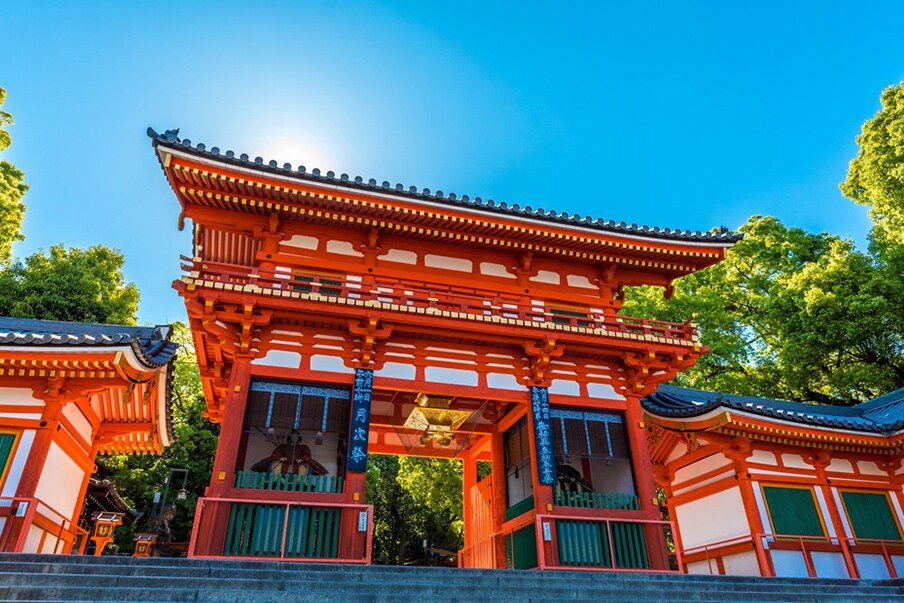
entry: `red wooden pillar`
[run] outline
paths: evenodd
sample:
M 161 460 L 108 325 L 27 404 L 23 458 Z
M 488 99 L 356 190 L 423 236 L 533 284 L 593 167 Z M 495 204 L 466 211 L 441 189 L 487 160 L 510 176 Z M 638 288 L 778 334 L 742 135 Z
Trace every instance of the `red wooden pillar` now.
M 59 416 L 65 403 L 62 394 L 48 394 L 43 397 L 45 405 L 42 412 L 40 423 L 30 448 L 23 473 L 16 490 L 16 496 L 23 497 L 30 497 L 34 496 L 53 439 L 59 425 Z
M 230 375 L 227 395 L 225 400 L 221 423 L 221 428 L 210 483 L 205 496 L 214 498 L 227 497 L 234 484 L 238 453 L 240 448 L 246 407 L 250 388 L 251 366 L 251 358 L 246 356 L 235 356 Z M 193 525 L 193 539 L 196 543 L 196 553 L 200 555 L 222 555 L 225 542 L 230 503 L 209 501 L 197 516 L 201 520 Z
M 227 396 L 225 400 L 220 432 L 212 473 L 210 486 L 207 491 L 207 496 L 223 496 L 234 486 L 238 452 L 241 444 L 245 413 L 249 392 L 251 372 L 251 358 L 246 356 L 236 356 L 230 374 Z
M 462 460 L 463 482 L 463 505 L 464 527 L 464 546 L 467 547 L 474 544 L 474 511 L 472 501 L 472 490 L 477 484 L 477 460 L 471 456 L 466 450 Z
M 640 508 L 647 520 L 661 520 L 659 509 L 652 464 L 642 418 L 642 413 L 639 397 L 628 396 L 626 402 L 625 420 L 632 465 Z M 669 565 L 667 548 L 664 535 L 660 527 L 656 526 L 645 529 L 650 566 L 655 569 L 668 569 Z
M 506 500 L 506 481 L 505 462 L 504 433 L 498 430 L 498 423 L 495 430 L 491 435 L 492 489 L 492 499 L 493 531 L 495 535 L 499 533 L 505 520 Z M 496 537 L 494 543 L 494 556 L 495 568 L 506 568 L 506 552 L 504 539 Z

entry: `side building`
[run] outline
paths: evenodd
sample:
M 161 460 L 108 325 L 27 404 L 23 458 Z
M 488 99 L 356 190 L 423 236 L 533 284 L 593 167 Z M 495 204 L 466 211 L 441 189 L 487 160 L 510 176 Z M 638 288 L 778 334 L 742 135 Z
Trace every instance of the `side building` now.
M 458 459 L 463 463 L 465 543 L 459 562 L 466 567 L 513 567 L 674 570 L 656 497 L 638 401 L 704 354 L 694 325 L 659 322 L 619 315 L 625 288 L 653 284 L 670 293 L 674 280 L 719 262 L 738 237 L 723 229 L 706 233 L 640 227 L 311 170 L 242 155 L 148 130 L 156 155 L 181 209 L 180 220 L 193 224 L 193 246 L 175 288 L 185 301 L 200 366 L 209 419 L 222 426 L 210 487 L 198 506 L 190 550 L 191 556 L 369 563 L 372 509 L 364 503 L 367 454 L 415 455 Z M 478 483 L 476 467 L 479 460 L 492 461 L 492 475 Z
M 170 341 L 171 326 L 143 327 L 0 318 L 0 552 L 68 553 L 85 541 L 86 532 L 77 525 L 95 466 L 96 454 L 129 454 L 160 453 L 172 440 L 170 382 L 177 345 Z
M 689 572 L 735 575 L 886 578 L 904 576 L 902 457 L 904 453 L 904 388 L 864 403 L 847 407 L 821 405 L 717 393 L 664 385 L 642 401 L 655 477 L 666 494 L 671 515 L 679 527 L 677 541 Z

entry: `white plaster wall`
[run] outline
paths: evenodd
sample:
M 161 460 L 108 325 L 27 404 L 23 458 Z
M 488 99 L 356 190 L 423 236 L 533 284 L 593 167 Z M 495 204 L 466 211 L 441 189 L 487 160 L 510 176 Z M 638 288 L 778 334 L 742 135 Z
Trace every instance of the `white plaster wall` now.
M 85 471 L 58 446 L 54 441 L 49 448 L 46 462 L 36 489 L 35 496 L 56 511 L 70 518 L 79 502 L 78 497 L 81 485 L 85 477 Z
M 374 372 L 374 376 L 379 377 L 410 380 L 414 380 L 416 377 L 416 368 L 414 365 L 390 362 L 385 362 L 382 368 Z
M 842 552 L 811 552 L 811 558 L 818 578 L 850 578 L 844 560 Z
M 5 405 L 28 406 L 35 406 L 38 413 L 44 407 L 44 402 L 33 397 L 30 389 L 22 388 L 0 387 L 0 409 Z
M 511 279 L 515 279 L 516 277 L 508 271 L 504 265 L 487 262 L 482 262 L 480 265 L 480 272 L 485 275 Z
M 380 260 L 414 265 L 417 264 L 417 255 L 415 252 L 398 249 L 390 249 L 388 252 L 380 257 Z
M 76 432 L 86 441 L 91 442 L 92 427 L 90 421 L 75 403 L 68 403 L 63 407 L 62 414 L 65 418 L 69 420 Z
M 39 551 L 40 541 L 44 531 L 36 525 L 30 525 L 27 538 L 23 548 L 23 553 L 38 553 Z
M 774 550 L 770 551 L 776 576 L 781 577 L 808 577 L 805 560 L 801 551 Z
M 750 530 L 744 509 L 740 491 L 736 486 L 691 502 L 676 506 L 675 513 L 684 548 L 689 549 L 715 542 L 750 535 Z
M 777 465 L 775 454 L 771 452 L 762 450 L 754 450 L 748 462 L 773 466 Z
M 345 374 L 349 374 L 354 373 L 354 369 L 346 366 L 342 358 L 337 356 L 319 355 L 314 355 L 310 357 L 310 366 L 311 370 L 324 371 Z
M 899 577 L 904 576 L 904 556 L 898 555 L 892 555 L 891 557 L 892 563 L 895 569 L 896 573 Z M 0 530 L 2 530 L 2 526 L 0 526 Z
M 301 355 L 297 352 L 278 350 L 269 350 L 264 357 L 252 360 L 251 364 L 255 365 L 297 369 L 299 368 L 301 360 Z
M 732 462 L 722 454 L 716 453 L 697 461 L 689 465 L 676 470 L 675 475 L 674 484 L 678 485 L 688 480 L 696 477 L 727 466 Z
M 544 270 L 539 270 L 538 273 L 530 278 L 531 281 L 559 285 L 561 281 L 561 277 L 558 273 Z
M 710 561 L 699 561 L 686 564 L 685 568 L 688 574 L 703 575 L 717 574 L 718 572 L 714 559 Z
M 511 374 L 495 373 L 487 373 L 487 386 L 491 388 L 506 389 L 521 391 L 523 391 L 525 387 L 520 384 L 515 376 Z
M 443 384 L 474 386 L 478 386 L 478 373 L 471 371 L 441 367 L 425 367 L 425 380 Z
M 36 432 L 35 430 L 25 430 L 21 435 L 12 464 L 10 467 L 1 495 L 6 497 L 10 497 L 14 496 L 22 476 L 24 469 Z
M 625 400 L 625 397 L 617 393 L 611 385 L 606 383 L 587 383 L 587 389 L 589 397 L 598 399 L 619 400 Z
M 724 568 L 727 575 L 752 576 L 759 576 L 760 574 L 756 553 L 752 551 L 751 551 L 724 556 L 722 559 Z
M 883 556 L 879 554 L 872 554 L 854 553 L 854 559 L 862 579 L 886 579 L 890 577 Z
M 318 246 L 318 239 L 314 237 L 299 235 L 294 235 L 293 237 L 281 243 L 283 245 L 305 249 L 316 250 Z
M 466 259 L 447 256 L 436 255 L 432 254 L 427 254 L 424 258 L 425 266 L 430 267 L 457 271 L 466 272 L 471 272 L 473 268 L 472 262 Z
M 327 243 L 327 251 L 331 253 L 346 255 L 357 257 L 363 257 L 363 254 L 355 248 L 351 242 L 338 240 L 329 240 Z
M 568 285 L 573 287 L 582 288 L 597 289 L 597 287 L 591 283 L 589 279 L 585 276 L 581 275 L 567 275 L 567 281 Z
M 801 456 L 796 454 L 782 454 L 781 456 L 783 464 L 788 468 L 805 469 L 810 470 L 812 469 L 812 465 L 807 464 Z
M 576 396 L 580 395 L 580 384 L 574 381 L 559 379 L 553 379 L 549 388 L 549 393 L 555 394 Z
M 865 461 L 857 461 L 857 465 L 861 473 L 868 475 L 886 476 L 887 472 L 879 468 L 875 462 Z
M 832 459 L 826 470 L 832 472 L 853 473 L 853 467 L 850 461 L 846 459 Z

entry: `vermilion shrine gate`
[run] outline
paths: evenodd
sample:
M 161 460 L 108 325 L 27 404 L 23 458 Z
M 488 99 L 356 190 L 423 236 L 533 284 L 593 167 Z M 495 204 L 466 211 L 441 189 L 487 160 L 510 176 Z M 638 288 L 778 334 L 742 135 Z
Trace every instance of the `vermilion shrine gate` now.
M 198 506 L 191 546 L 192 556 L 369 562 L 371 509 L 364 503 L 366 458 L 369 453 L 460 458 L 464 471 L 465 543 L 459 562 L 466 567 L 560 567 L 668 570 L 671 566 L 652 473 L 639 399 L 689 366 L 703 353 L 693 323 L 676 324 L 619 316 L 624 287 L 655 284 L 670 292 L 675 279 L 718 262 L 737 238 L 724 230 L 703 234 L 636 227 L 353 178 L 239 156 L 149 130 L 160 164 L 183 210 L 179 219 L 193 222 L 193 250 L 175 287 L 185 301 L 195 340 L 209 419 L 222 425 L 211 485 Z M 492 475 L 477 484 L 476 462 L 492 461 Z

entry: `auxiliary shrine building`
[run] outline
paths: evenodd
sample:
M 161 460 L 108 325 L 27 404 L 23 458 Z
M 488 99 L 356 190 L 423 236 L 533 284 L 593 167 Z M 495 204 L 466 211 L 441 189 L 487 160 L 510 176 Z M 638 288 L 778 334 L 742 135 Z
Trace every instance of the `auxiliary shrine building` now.
M 177 345 L 170 341 L 171 326 L 143 327 L 18 319 L 0 317 L 0 510 L 0 551 L 51 553 L 83 552 L 94 523 L 91 516 L 79 520 L 88 493 L 90 506 L 103 510 L 106 503 L 101 494 L 110 490 L 93 477 L 96 454 L 159 454 L 172 440 L 170 382 Z M 95 543 L 101 550 L 110 539 L 110 533 L 94 534 Z M 118 522 L 123 514 L 113 514 Z
M 464 473 L 465 545 L 460 562 L 467 567 L 575 567 L 668 570 L 676 566 L 656 496 L 640 401 L 703 354 L 693 323 L 667 323 L 618 315 L 626 287 L 654 284 L 670 294 L 674 280 L 719 262 L 737 237 L 725 230 L 697 233 L 636 227 L 320 172 L 240 156 L 149 130 L 163 173 L 181 205 L 180 223 L 193 222 L 193 249 L 175 286 L 185 301 L 199 359 L 209 418 L 222 426 L 210 488 L 199 503 L 190 550 L 194 556 L 369 562 L 371 511 L 364 501 L 367 454 L 412 455 L 461 459 Z M 476 463 L 492 461 L 492 475 L 478 483 Z

